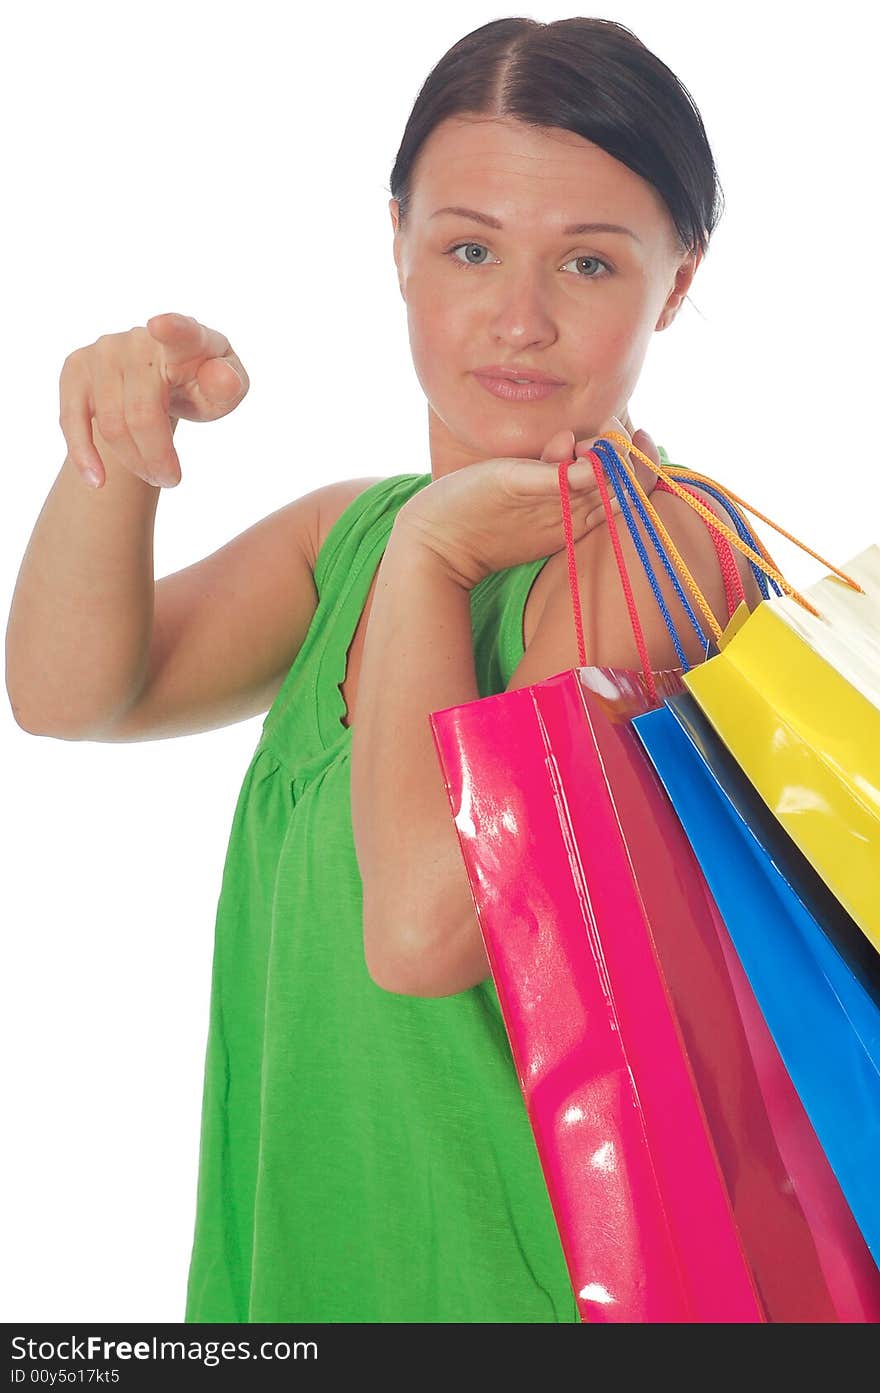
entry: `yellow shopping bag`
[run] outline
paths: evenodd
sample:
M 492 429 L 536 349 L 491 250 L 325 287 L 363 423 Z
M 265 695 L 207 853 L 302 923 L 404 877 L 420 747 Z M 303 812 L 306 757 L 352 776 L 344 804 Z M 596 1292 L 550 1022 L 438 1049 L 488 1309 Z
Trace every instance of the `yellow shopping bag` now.
M 814 614 L 785 595 L 763 601 L 731 637 L 722 636 L 720 654 L 683 677 L 686 685 L 758 793 L 841 904 L 880 950 L 880 547 L 871 546 L 848 563 L 845 572 L 861 585 L 863 594 L 830 575 L 804 591 L 820 613 Z

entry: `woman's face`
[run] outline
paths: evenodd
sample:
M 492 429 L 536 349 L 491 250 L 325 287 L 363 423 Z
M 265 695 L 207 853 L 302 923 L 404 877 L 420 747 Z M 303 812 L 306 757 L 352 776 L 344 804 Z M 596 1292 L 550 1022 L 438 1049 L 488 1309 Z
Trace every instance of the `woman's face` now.
M 405 226 L 399 227 L 397 199 L 390 202 L 399 283 L 406 306 L 413 362 L 429 405 L 429 439 L 434 479 L 478 460 L 497 457 L 539 458 L 549 438 L 563 426 L 573 430 L 577 439 L 594 437 L 613 414 L 633 433 L 627 407 L 653 333 L 669 324 L 686 294 L 702 255 L 681 253 L 669 213 L 652 186 L 597 146 L 566 130 L 534 129 L 517 120 L 455 117 L 438 124 L 418 154 Z M 513 402 L 491 395 L 473 373 L 495 364 L 541 369 L 565 382 L 543 401 Z M 564 232 L 573 223 L 619 224 L 633 232 Z M 469 208 L 498 223 L 492 226 L 461 213 L 437 212 L 448 207 Z

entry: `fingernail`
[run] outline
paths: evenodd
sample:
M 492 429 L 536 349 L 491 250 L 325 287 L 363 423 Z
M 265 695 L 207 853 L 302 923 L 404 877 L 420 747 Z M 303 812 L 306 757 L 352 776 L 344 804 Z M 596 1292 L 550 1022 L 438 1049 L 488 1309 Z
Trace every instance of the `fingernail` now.
M 100 484 L 100 480 L 96 471 L 90 467 L 84 467 L 82 471 L 82 476 L 88 486 L 96 489 Z

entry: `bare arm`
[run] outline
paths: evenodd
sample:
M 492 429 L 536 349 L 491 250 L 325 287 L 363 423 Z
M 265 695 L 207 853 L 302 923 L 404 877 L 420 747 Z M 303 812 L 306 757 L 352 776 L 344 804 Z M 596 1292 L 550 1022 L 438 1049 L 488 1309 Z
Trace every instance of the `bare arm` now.
M 473 900 L 428 719 L 430 712 L 479 699 L 473 655 L 469 591 L 451 578 L 443 564 L 406 529 L 402 513 L 396 521 L 380 567 L 359 679 L 357 717 L 352 726 L 351 793 L 353 831 L 363 888 L 364 955 L 371 978 L 387 990 L 414 995 L 437 995 L 435 981 L 443 979 L 445 995 L 467 988 L 491 974 L 476 924 Z
M 27 731 L 85 740 L 125 710 L 138 694 L 147 669 L 154 605 L 153 537 L 160 490 L 117 464 L 95 422 L 92 436 L 107 473 L 104 488 L 89 489 L 70 459 L 66 458 L 36 522 L 19 571 L 6 631 L 6 686 L 16 722 Z

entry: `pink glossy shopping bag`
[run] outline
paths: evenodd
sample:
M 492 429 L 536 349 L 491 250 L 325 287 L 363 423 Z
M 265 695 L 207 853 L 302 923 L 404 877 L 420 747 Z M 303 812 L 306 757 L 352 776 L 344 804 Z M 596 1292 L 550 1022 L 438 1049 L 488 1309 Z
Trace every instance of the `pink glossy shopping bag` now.
M 780 1146 L 778 1102 L 766 1095 L 768 1075 L 749 1037 L 738 1002 L 749 987 L 730 976 L 720 917 L 689 843 L 630 721 L 683 688 L 681 670 L 653 673 L 583 666 L 522 689 L 431 713 L 433 735 L 517 1072 L 582 1320 L 594 1322 L 735 1322 L 871 1320 L 878 1314 L 876 1273 L 805 1117 L 787 1112 L 787 1149 Z M 727 585 L 730 615 L 742 595 Z

